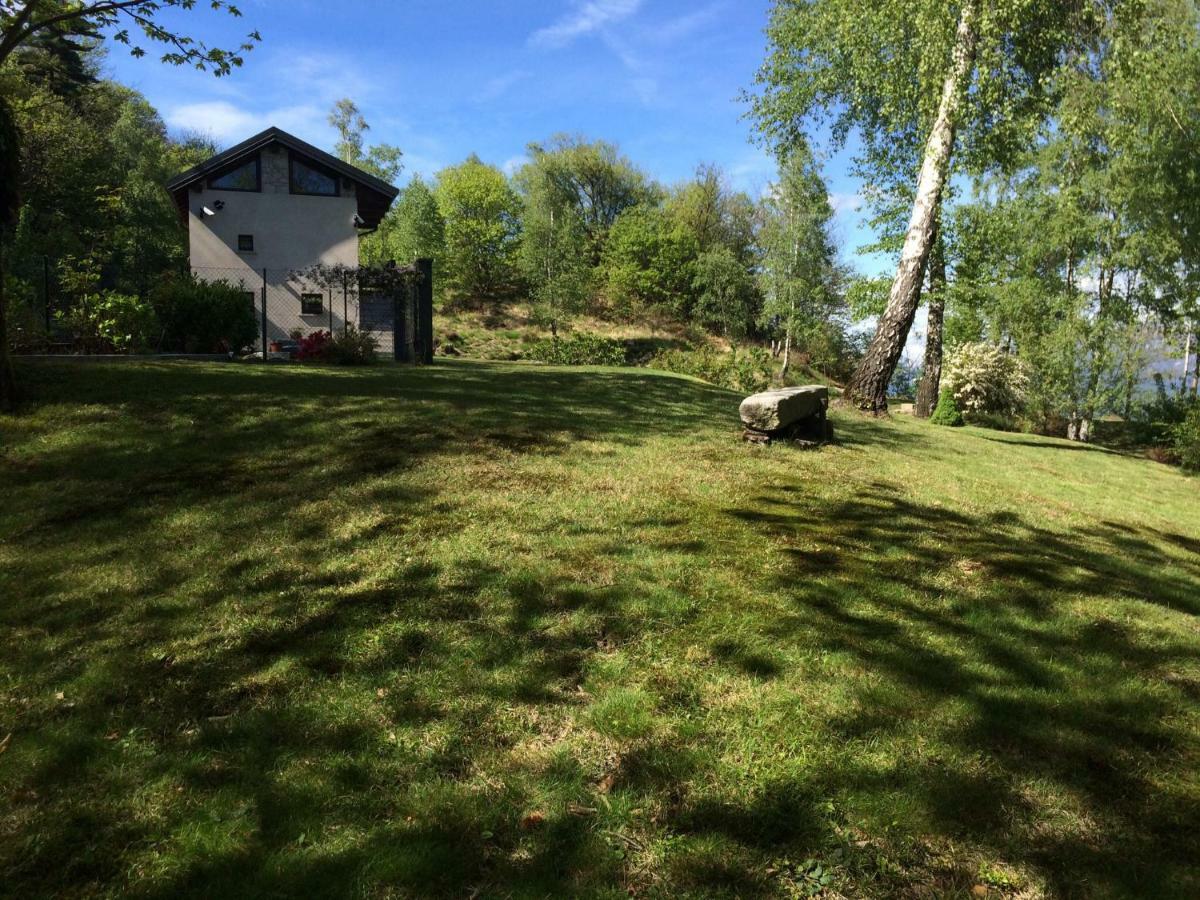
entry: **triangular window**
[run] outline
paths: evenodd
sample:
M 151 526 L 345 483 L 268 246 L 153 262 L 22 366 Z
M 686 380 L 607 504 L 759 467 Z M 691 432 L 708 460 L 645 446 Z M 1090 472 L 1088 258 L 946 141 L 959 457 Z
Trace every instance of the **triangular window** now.
M 290 192 L 294 194 L 303 194 L 325 196 L 339 196 L 339 181 L 336 175 L 324 168 L 295 156 L 290 159 Z
M 210 178 L 209 187 L 213 189 L 256 192 L 261 190 L 259 156 L 235 165 L 231 168 Z

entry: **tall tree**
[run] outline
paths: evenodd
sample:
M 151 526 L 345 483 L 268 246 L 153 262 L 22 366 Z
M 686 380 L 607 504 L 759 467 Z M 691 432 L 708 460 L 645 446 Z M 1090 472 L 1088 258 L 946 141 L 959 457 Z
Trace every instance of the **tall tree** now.
M 956 141 L 961 138 L 967 156 L 977 168 L 993 165 L 1012 154 L 1046 113 L 1045 75 L 1053 71 L 1078 34 L 1082 2 L 1061 3 L 1056 0 L 964 0 L 956 4 L 927 0 L 777 0 L 768 31 L 772 50 L 758 78 L 764 92 L 751 99 L 761 136 L 778 147 L 793 143 L 815 119 L 832 118 L 834 141 L 842 142 L 857 129 L 870 153 L 891 141 L 903 149 L 923 130 L 921 161 L 907 230 L 888 303 L 871 344 L 847 387 L 847 398 L 863 410 L 885 411 L 887 386 L 903 348 L 915 314 Z
M 578 208 L 556 187 L 550 167 L 533 164 L 524 167 L 518 179 L 523 201 L 523 226 L 519 259 L 522 273 L 531 290 L 534 318 L 551 329 L 552 337 L 557 339 L 559 327 L 582 309 L 587 297 L 591 273 L 588 265 L 587 236 Z
M 405 263 L 421 258 L 433 259 L 435 270 L 435 284 L 438 284 L 445 248 L 445 222 L 439 212 L 434 192 L 419 175 L 413 177 L 401 193 L 381 224 L 377 233 L 366 238 L 362 243 L 363 262 L 369 265 L 380 266 L 392 260 Z
M 947 278 L 946 273 L 946 245 L 944 233 L 939 223 L 928 263 L 927 320 L 926 337 L 921 374 L 917 387 L 913 412 L 915 416 L 922 418 L 930 417 L 936 405 L 940 387 L 943 356 L 943 322 L 945 310 Z
M 546 142 L 529 144 L 528 150 L 532 162 L 517 175 L 518 182 L 537 171 L 557 197 L 556 202 L 574 209 L 587 237 L 590 262 L 593 266 L 599 262 L 608 233 L 621 213 L 637 204 L 656 199 L 656 189 L 639 169 L 612 144 L 604 141 L 589 141 L 581 136 L 558 134 Z
M 367 171 L 390 183 L 398 178 L 403 168 L 401 148 L 388 144 L 378 144 L 365 149 L 364 133 L 371 128 L 355 103 L 349 98 L 342 98 L 335 103 L 328 116 L 328 121 L 340 134 L 335 150 L 340 159 Z
M 82 32 L 96 34 L 111 30 L 111 40 L 128 46 L 133 56 L 144 57 L 147 45 L 158 44 L 163 46 L 162 61 L 174 65 L 190 65 L 218 76 L 226 75 L 243 63 L 243 55 L 262 39 L 257 31 L 250 33 L 245 41 L 231 50 L 210 46 L 169 24 L 163 14 L 167 10 L 191 10 L 196 4 L 195 0 L 36 0 L 5 0 L 0 6 L 0 65 L 4 64 L 17 50 L 43 34 Z M 0 409 L 10 409 L 16 401 L 17 390 L 10 357 L 7 336 L 0 324 Z M 0 143 L 0 168 L 8 185 L 20 184 L 20 159 L 17 140 L 6 138 Z M 208 7 L 237 17 L 241 15 L 237 7 L 222 0 L 209 0 Z M 10 229 L 0 228 L 0 284 L 4 281 L 4 241 Z M 0 131 L 12 130 L 11 116 L 7 109 L 0 109 Z M 7 312 L 4 294 L 0 289 L 0 323 L 6 320 Z
M 829 231 L 833 215 L 826 185 L 806 144 L 797 142 L 781 160 L 779 181 L 762 201 L 760 240 L 763 253 L 760 275 L 764 300 L 762 313 L 763 325 L 783 334 L 781 377 L 787 374 L 792 362 L 793 349 L 800 336 L 821 329 L 836 317 L 841 300 L 836 290 L 835 247 Z
M 503 172 L 473 155 L 460 164 L 439 172 L 435 194 L 439 211 L 445 223 L 445 271 L 447 283 L 469 299 L 494 298 L 512 287 L 516 276 L 516 261 L 521 229 L 521 202 Z

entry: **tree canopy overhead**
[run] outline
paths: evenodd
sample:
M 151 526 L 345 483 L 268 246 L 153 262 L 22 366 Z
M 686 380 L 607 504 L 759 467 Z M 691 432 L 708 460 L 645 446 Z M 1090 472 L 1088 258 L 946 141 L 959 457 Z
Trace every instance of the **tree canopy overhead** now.
M 162 48 L 161 61 L 172 65 L 191 65 L 219 76 L 226 75 L 243 64 L 243 55 L 261 41 L 261 35 L 257 30 L 250 32 L 242 43 L 233 48 L 219 48 L 164 24 L 160 16 L 165 9 L 193 10 L 198 0 L 93 0 L 89 2 L 74 0 L 0 0 L 0 64 L 7 60 L 15 49 L 31 38 L 45 31 L 84 24 L 94 32 L 112 29 L 111 39 L 127 46 L 134 57 L 146 56 L 147 47 L 157 44 Z M 204 0 L 201 6 L 241 17 L 241 9 L 226 0 Z

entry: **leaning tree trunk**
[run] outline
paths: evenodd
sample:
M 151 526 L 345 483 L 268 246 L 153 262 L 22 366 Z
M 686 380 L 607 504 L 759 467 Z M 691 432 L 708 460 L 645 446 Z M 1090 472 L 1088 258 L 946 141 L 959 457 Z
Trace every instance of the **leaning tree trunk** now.
M 1099 404 L 1100 375 L 1107 365 L 1109 353 L 1108 344 L 1110 306 L 1115 276 L 1115 266 L 1106 268 L 1102 265 L 1099 278 L 1097 316 L 1096 326 L 1091 344 L 1091 356 L 1083 400 L 1083 408 L 1073 426 L 1069 425 L 1068 438 L 1084 443 L 1090 442 L 1093 434 L 1094 421 Z
M 945 304 L 946 270 L 944 236 L 939 226 L 929 261 L 928 326 L 922 372 L 914 403 L 914 415 L 923 418 L 930 417 L 937 402 L 943 357 L 943 324 Z
M 1192 384 L 1192 392 L 1193 396 L 1200 395 L 1200 351 L 1195 354 L 1194 372 L 1194 376 Z M 1187 375 L 1185 371 L 1184 379 L 1186 384 Z
M 1186 335 L 1185 344 L 1185 354 L 1179 391 L 1180 396 L 1184 396 L 1188 391 L 1189 371 L 1191 365 L 1193 336 L 1190 329 Z M 1200 355 L 1196 358 L 1200 361 Z
M 969 0 L 963 6 L 958 24 L 951 68 L 945 80 L 936 118 L 927 141 L 910 223 L 886 309 L 867 351 L 845 389 L 848 400 L 863 410 L 885 413 L 887 388 L 903 350 L 919 301 L 921 284 L 934 240 L 935 227 L 948 174 L 958 119 L 959 106 L 974 64 L 978 37 L 976 27 L 980 0 Z

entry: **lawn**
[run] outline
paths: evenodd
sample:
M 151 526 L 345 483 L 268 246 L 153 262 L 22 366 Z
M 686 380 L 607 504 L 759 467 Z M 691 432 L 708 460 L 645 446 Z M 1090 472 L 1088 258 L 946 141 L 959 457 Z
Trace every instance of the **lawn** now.
M 838 445 L 813 452 L 740 443 L 734 394 L 647 370 L 570 370 L 460 361 L 419 369 L 155 363 L 26 365 L 19 371 L 38 403 L 0 429 L 0 894 L 17 897 L 765 896 L 934 897 L 1200 897 L 1200 483 L 1157 463 L 1048 439 L 837 414 Z

